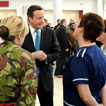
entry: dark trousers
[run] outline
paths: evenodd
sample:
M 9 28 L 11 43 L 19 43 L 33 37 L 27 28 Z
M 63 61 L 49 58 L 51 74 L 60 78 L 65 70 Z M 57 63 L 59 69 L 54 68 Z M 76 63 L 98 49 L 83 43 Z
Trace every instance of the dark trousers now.
M 66 61 L 66 57 L 60 57 L 56 62 L 56 68 L 54 76 L 55 75 L 63 75 L 63 66 L 64 66 Z
M 53 89 L 52 89 L 49 91 L 45 91 L 44 86 L 43 88 L 42 82 L 39 74 L 38 90 L 37 91 L 40 104 L 40 106 L 53 106 Z

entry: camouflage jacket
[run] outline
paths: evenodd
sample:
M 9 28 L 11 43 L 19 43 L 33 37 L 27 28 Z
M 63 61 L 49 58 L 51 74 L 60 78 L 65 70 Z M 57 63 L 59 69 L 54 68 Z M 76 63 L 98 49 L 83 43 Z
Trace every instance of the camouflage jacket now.
M 37 81 L 36 68 L 35 61 L 31 54 L 27 51 L 18 46 L 12 41 L 5 41 L 4 43 L 0 44 L 0 101 L 11 101 L 16 99 L 17 101 L 15 106 L 35 106 L 35 102 L 37 90 Z

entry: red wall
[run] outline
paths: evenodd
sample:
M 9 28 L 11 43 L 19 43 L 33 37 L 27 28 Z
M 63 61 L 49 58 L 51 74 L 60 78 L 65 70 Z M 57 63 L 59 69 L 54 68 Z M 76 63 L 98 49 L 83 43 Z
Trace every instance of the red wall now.
M 9 7 L 9 1 L 0 1 L 0 7 Z
M 79 13 L 79 20 L 81 18 L 83 14 L 83 10 L 80 10 Z

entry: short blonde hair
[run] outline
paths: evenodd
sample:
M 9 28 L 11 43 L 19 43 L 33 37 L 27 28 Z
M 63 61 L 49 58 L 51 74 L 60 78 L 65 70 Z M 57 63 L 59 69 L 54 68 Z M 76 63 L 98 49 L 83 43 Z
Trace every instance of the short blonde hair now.
M 0 36 L 5 40 L 14 40 L 15 36 L 19 35 L 17 34 L 22 34 L 23 36 L 27 35 L 29 31 L 28 26 L 25 22 L 22 17 L 14 15 L 10 16 L 9 16 L 5 18 L 1 21 L 0 32 Z

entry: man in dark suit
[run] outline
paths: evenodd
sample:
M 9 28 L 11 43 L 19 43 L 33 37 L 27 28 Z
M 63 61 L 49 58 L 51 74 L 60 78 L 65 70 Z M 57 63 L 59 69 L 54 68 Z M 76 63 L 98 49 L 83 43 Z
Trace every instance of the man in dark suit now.
M 56 38 L 55 34 L 53 30 L 49 28 L 43 27 L 44 18 L 44 14 L 43 9 L 42 7 L 35 5 L 33 5 L 29 7 L 27 13 L 29 25 L 29 33 L 26 37 L 22 47 L 32 53 L 33 56 L 35 57 L 37 66 L 38 68 L 38 72 L 36 73 L 39 73 L 38 78 L 38 96 L 41 106 L 53 106 L 53 83 L 52 68 L 51 63 L 57 59 L 59 57 L 60 53 L 59 44 Z M 37 32 L 36 34 L 35 30 L 38 30 L 40 37 L 40 50 L 37 51 L 36 42 L 38 41 L 35 41 L 35 40 L 37 36 Z
M 59 18 L 57 21 L 57 24 L 54 28 L 55 31 L 59 25 L 60 27 L 61 21 Z
M 43 26 L 46 27 L 51 28 L 48 24 L 48 20 L 46 19 L 44 19 L 44 21 Z
M 67 57 L 67 61 L 70 55 L 69 48 L 68 38 L 66 37 L 68 37 L 67 34 L 67 30 L 66 29 L 67 23 L 66 19 L 62 19 L 61 22 L 61 24 L 58 28 L 56 32 L 56 34 L 58 41 L 60 45 L 61 54 L 60 57 L 56 62 L 56 68 L 55 72 L 54 76 L 55 74 L 58 78 L 62 78 L 63 70 L 63 66 L 65 65 L 66 59 Z

